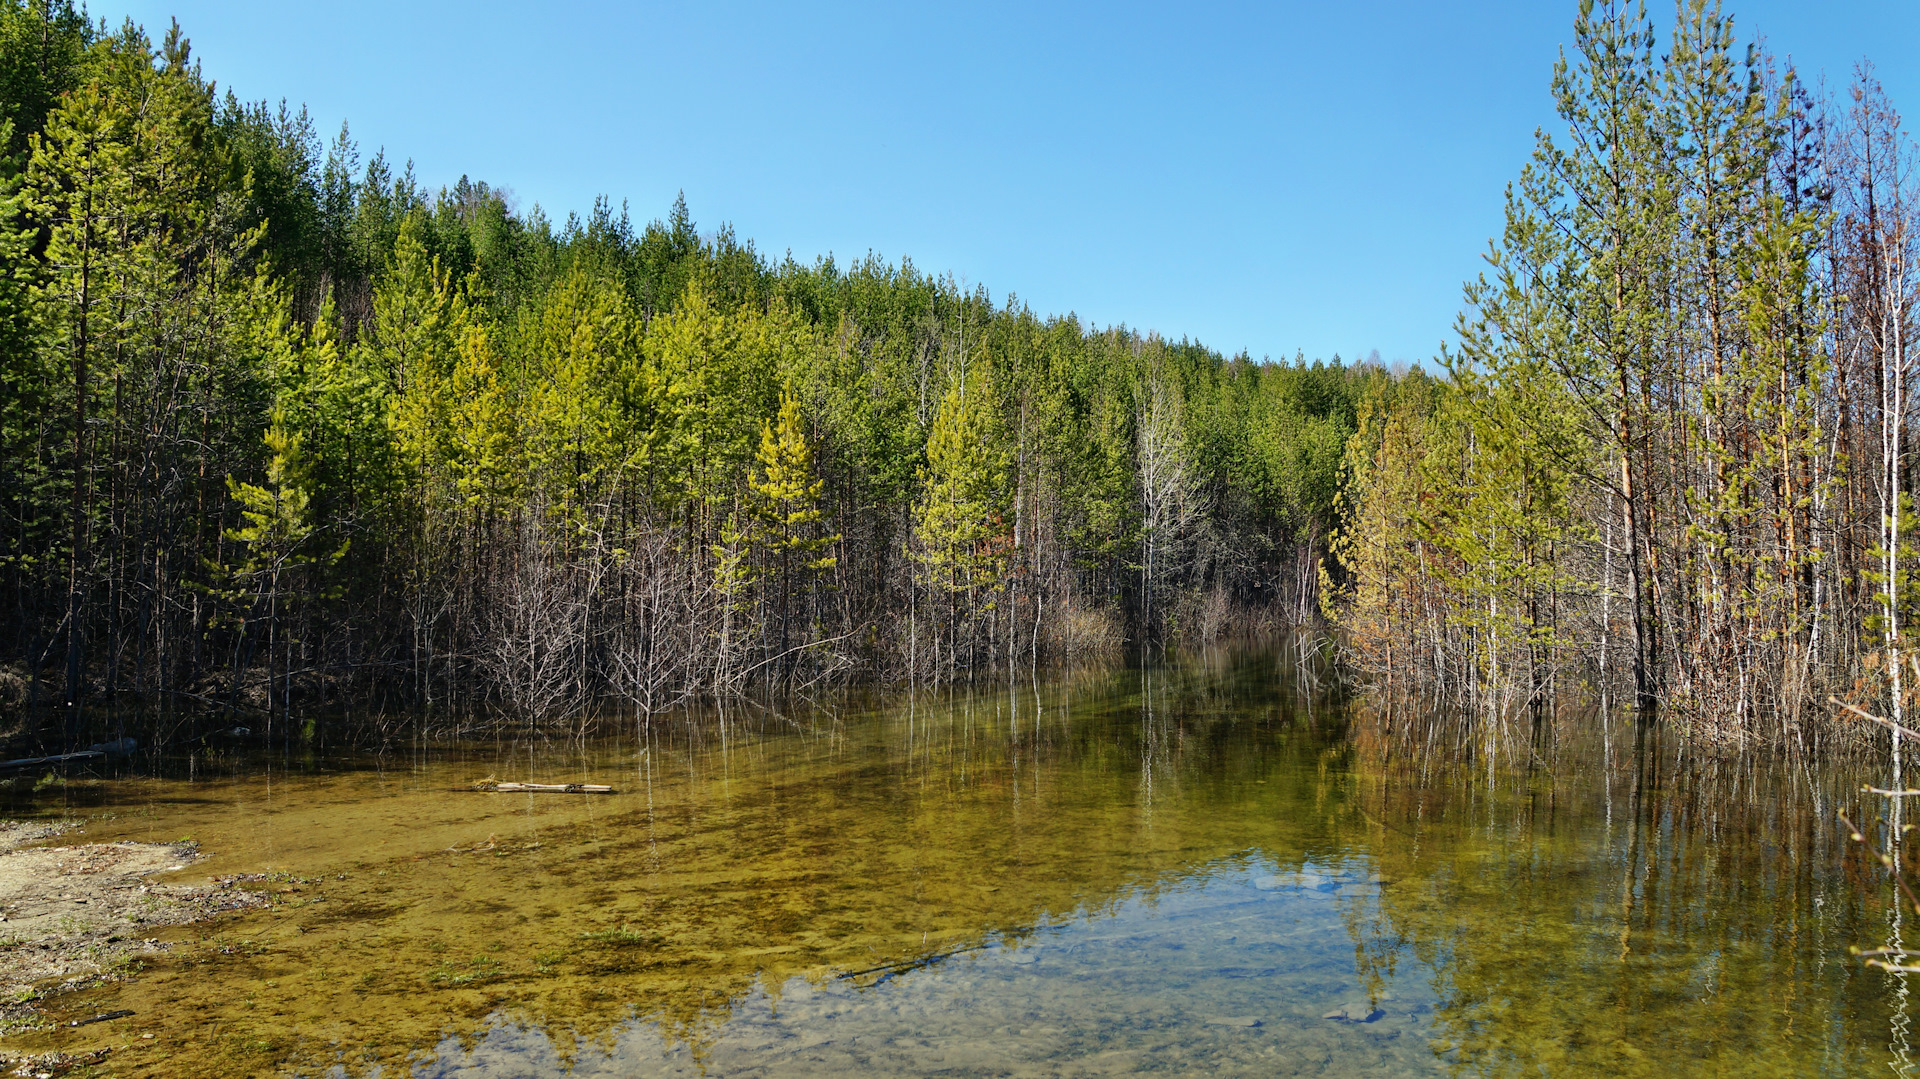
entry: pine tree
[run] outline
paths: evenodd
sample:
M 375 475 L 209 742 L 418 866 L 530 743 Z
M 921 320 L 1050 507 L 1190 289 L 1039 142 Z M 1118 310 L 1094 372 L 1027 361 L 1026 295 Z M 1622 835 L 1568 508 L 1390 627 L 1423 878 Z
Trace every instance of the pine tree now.
M 270 716 L 275 714 L 274 668 L 277 661 L 286 681 L 279 691 L 280 713 L 284 720 L 291 707 L 292 650 L 294 642 L 284 619 L 294 605 L 315 598 L 307 568 L 332 566 L 347 554 L 348 541 L 331 550 L 318 549 L 314 541 L 319 529 L 314 517 L 305 457 L 299 436 L 288 432 L 283 415 L 276 411 L 263 440 L 269 452 L 263 485 L 227 478 L 228 493 L 239 509 L 242 525 L 225 531 L 225 538 L 239 545 L 247 557 L 237 565 L 220 568 L 228 599 L 242 603 L 241 634 L 250 655 L 258 624 L 264 620 L 268 668 L 267 708 Z
M 1443 672 L 1448 656 L 1433 620 L 1444 602 L 1431 571 L 1436 555 L 1421 522 L 1423 504 L 1430 496 L 1427 465 L 1433 415 L 1444 392 L 1417 371 L 1396 382 L 1383 376 L 1373 380 L 1360 402 L 1357 430 L 1345 447 L 1344 477 L 1340 497 L 1340 520 L 1321 568 L 1323 609 L 1329 620 L 1344 628 L 1346 648 L 1362 669 L 1383 677 L 1388 693 L 1396 688 L 1395 680 L 1430 671 Z
M 32 136 L 38 132 L 63 95 L 81 81 L 93 28 L 82 9 L 76 9 L 70 0 L 8 0 L 0 5 L 0 125 L 9 125 L 0 134 L 0 156 L 25 155 Z
M 776 562 L 779 585 L 777 651 L 784 654 L 791 636 L 792 604 L 796 591 L 811 596 L 813 577 L 836 566 L 836 557 L 824 553 L 842 538 L 819 527 L 823 514 L 819 503 L 824 482 L 815 473 L 814 451 L 798 402 L 790 391 L 783 391 L 776 420 L 762 424 L 756 474 L 751 479 L 761 551 Z
M 459 340 L 458 357 L 450 380 L 449 443 L 455 485 L 467 505 L 480 512 L 499 512 L 514 503 L 521 495 L 520 481 L 524 465 L 517 436 L 518 414 L 499 373 L 491 335 L 485 326 L 475 321 L 466 326 Z
M 983 592 L 996 592 L 1003 581 L 1011 546 L 1010 507 L 1010 457 L 993 384 L 983 367 L 971 380 L 956 383 L 943 397 L 928 434 L 925 466 L 920 476 L 924 491 L 915 514 L 917 557 L 928 574 L 928 583 L 947 596 L 948 606 L 949 666 L 962 662 L 960 634 L 972 627 L 963 625 L 960 604 L 964 598 L 969 622 Z
M 530 488 L 558 515 L 580 522 L 635 455 L 634 430 L 646 426 L 650 418 L 634 416 L 629 408 L 629 386 L 639 379 L 639 327 L 623 291 L 577 267 L 548 293 L 536 310 L 527 312 L 520 339 L 524 368 L 523 442 Z

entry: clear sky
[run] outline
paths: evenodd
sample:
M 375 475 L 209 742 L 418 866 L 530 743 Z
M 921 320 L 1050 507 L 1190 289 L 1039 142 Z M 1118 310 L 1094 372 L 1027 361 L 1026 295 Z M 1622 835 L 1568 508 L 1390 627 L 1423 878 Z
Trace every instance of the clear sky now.
M 1012 291 L 1034 309 L 1194 338 L 1227 353 L 1425 359 L 1449 336 L 1463 281 L 1500 225 L 1503 190 L 1530 152 L 1535 128 L 1553 122 L 1547 80 L 1575 13 L 1574 0 L 1272 2 L 1263 4 L 983 3 L 418 3 L 359 0 L 296 4 L 199 0 L 95 1 L 92 15 L 141 21 L 157 36 L 177 16 L 210 77 L 244 97 L 306 103 L 327 139 L 348 119 L 365 155 L 381 147 L 434 188 L 468 175 L 512 190 L 523 210 L 537 203 L 556 219 L 588 210 L 599 193 L 629 204 L 637 224 L 663 215 L 681 189 L 703 229 L 727 221 L 769 255 L 912 258 L 919 267 L 986 285 L 998 301 Z M 1737 24 L 1842 92 L 1857 60 L 1871 56 L 1896 105 L 1920 119 L 1920 3 L 1915 0 L 1726 0 Z

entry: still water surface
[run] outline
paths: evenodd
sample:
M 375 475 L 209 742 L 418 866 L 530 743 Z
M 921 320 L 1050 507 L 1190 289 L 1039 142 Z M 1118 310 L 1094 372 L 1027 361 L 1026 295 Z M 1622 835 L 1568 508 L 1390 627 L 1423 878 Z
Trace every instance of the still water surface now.
M 129 778 L 68 790 L 65 811 L 88 817 L 87 840 L 196 838 L 210 855 L 181 877 L 273 872 L 274 908 L 174 932 L 181 945 L 131 981 L 62 1000 L 58 1017 L 132 1008 L 125 1030 L 94 1026 L 39 1036 L 23 1048 L 118 1046 L 104 1070 L 121 1075 L 463 1076 L 824 1075 L 1082 1076 L 1138 1073 L 1331 1076 L 1880 1075 L 1909 1069 L 1907 988 L 1846 954 L 1902 931 L 1879 888 L 1831 821 L 1842 779 L 1794 769 L 1753 772 L 1615 738 L 1613 778 L 1601 777 L 1600 748 L 1558 747 L 1525 776 L 1411 755 L 1358 703 L 1338 704 L 1292 678 L 1284 661 L 1260 657 L 837 707 L 699 717 L 610 738 L 465 745 L 300 763 L 197 765 L 194 778 Z M 489 773 L 499 779 L 613 783 L 612 797 L 457 792 Z

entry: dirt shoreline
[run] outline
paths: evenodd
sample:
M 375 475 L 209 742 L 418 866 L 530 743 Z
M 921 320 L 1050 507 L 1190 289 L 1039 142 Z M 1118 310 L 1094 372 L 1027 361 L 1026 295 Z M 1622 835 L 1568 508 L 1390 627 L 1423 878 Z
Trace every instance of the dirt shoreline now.
M 151 930 L 199 922 L 225 912 L 262 906 L 268 899 L 258 892 L 213 884 L 159 883 L 146 879 L 153 874 L 184 869 L 203 857 L 192 841 L 164 844 L 125 842 L 55 846 L 28 846 L 80 829 L 80 820 L 51 822 L 0 821 L 0 1038 L 48 1026 L 37 1004 L 49 998 L 128 977 L 140 968 L 142 957 L 166 952 L 171 945 L 153 937 Z M 0 1068 L 57 1074 L 72 1062 L 22 1058 L 0 1051 Z

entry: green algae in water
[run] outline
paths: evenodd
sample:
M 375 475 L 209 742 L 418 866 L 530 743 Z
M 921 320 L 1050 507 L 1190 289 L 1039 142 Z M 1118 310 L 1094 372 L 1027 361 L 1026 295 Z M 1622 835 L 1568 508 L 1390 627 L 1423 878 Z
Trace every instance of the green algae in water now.
M 1849 959 L 1846 945 L 1887 939 L 1889 911 L 1848 872 L 1842 837 L 1799 796 L 1748 773 L 1606 783 L 1566 765 L 1551 782 L 1413 766 L 1346 727 L 1347 713 L 1256 667 L 1129 673 L 990 692 L 919 695 L 865 711 L 701 719 L 593 743 L 456 748 L 299 775 L 273 770 L 194 782 L 135 780 L 105 789 L 88 840 L 197 837 L 212 855 L 193 874 L 268 873 L 274 908 L 176 932 L 181 945 L 129 982 L 63 999 L 61 1017 L 132 1008 L 121 1031 L 87 1027 L 7 1039 L 14 1052 L 117 1046 L 102 1071 L 120 1075 L 1064 1075 L 1215 1072 L 1255 1075 L 1838 1075 L 1899 1070 L 1906 1012 L 1899 982 Z M 613 797 L 455 793 L 485 776 L 615 784 Z

